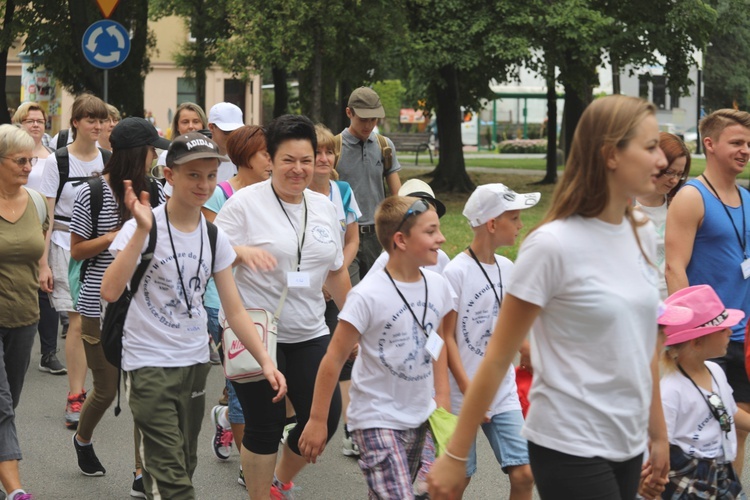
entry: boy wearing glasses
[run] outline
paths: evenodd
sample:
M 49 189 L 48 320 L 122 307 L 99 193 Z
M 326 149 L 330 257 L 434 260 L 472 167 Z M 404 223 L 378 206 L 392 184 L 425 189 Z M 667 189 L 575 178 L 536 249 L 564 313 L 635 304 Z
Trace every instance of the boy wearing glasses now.
M 376 232 L 380 243 L 391 257 L 383 270 L 371 274 L 349 293 L 336 330 L 318 371 L 310 417 L 300 439 L 300 452 L 309 461 L 314 462 L 324 449 L 327 436 L 326 422 L 329 404 L 342 367 L 357 343 L 359 347 L 358 359 L 353 368 L 348 413 L 348 426 L 354 441 L 360 449 L 360 466 L 367 480 L 370 498 L 413 498 L 412 486 L 418 471 L 429 416 L 439 406 L 450 409 L 446 358 L 440 325 L 442 319 L 451 308 L 455 299 L 446 280 L 439 274 L 419 268 L 436 264 L 440 247 L 444 240 L 435 208 L 424 200 L 410 197 L 388 197 L 378 208 L 375 215 Z
M 445 268 L 445 276 L 458 297 L 456 307 L 446 317 L 444 325 L 450 373 L 452 413 L 459 414 L 463 401 L 463 395 L 482 361 L 503 300 L 504 290 L 511 275 L 513 264 L 510 260 L 495 253 L 499 247 L 514 245 L 522 226 L 521 210 L 535 206 L 540 198 L 540 193 L 518 194 L 502 184 L 487 184 L 477 188 L 468 199 L 463 212 L 474 232 L 473 241 L 464 252 L 458 254 Z M 515 369 L 511 365 L 485 417 L 482 428 L 502 469 L 509 477 L 511 488 L 510 499 L 532 499 L 533 481 L 526 441 L 520 434 L 524 421 L 515 381 Z M 477 467 L 475 445 L 471 450 L 466 467 L 466 488 Z
M 703 174 L 687 183 L 675 197 L 668 211 L 665 238 L 666 266 L 665 276 L 670 294 L 691 285 L 710 284 L 727 307 L 749 312 L 750 304 L 750 192 L 736 187 L 736 178 L 742 172 L 750 158 L 750 113 L 730 109 L 721 109 L 710 114 L 700 122 L 700 132 L 706 155 L 706 167 Z M 750 382 L 746 373 L 744 345 L 747 316 L 732 327 L 732 333 L 726 355 L 716 360 L 725 372 L 738 405 L 746 411 L 750 410 Z M 738 449 L 735 464 L 737 470 L 742 470 L 747 432 L 738 431 Z

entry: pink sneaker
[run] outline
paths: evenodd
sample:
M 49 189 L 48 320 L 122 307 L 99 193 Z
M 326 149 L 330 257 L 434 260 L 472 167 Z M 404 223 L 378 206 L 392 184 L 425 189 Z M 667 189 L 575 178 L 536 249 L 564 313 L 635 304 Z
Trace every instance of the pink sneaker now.
M 273 482 L 271 487 L 270 496 L 272 500 L 287 500 L 294 499 L 293 491 L 295 487 L 293 481 L 285 484 L 281 482 L 274 478 Z

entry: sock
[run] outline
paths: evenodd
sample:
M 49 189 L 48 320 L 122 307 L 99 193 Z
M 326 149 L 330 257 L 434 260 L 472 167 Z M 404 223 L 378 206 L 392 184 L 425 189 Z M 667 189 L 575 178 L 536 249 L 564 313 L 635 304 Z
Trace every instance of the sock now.
M 350 433 L 348 429 L 348 427 L 346 423 L 344 423 L 344 427 L 345 436 L 347 439 L 350 438 Z
M 231 425 L 228 419 L 228 407 L 224 407 L 219 411 L 217 422 L 225 429 L 230 429 Z
M 296 415 L 292 415 L 294 416 L 288 417 L 286 418 L 285 422 L 285 426 L 291 424 L 295 424 L 297 423 L 297 419 Z
M 26 493 L 23 489 L 17 489 L 9 493 L 8 498 L 8 500 L 14 500 L 16 497 Z
M 76 435 L 75 440 L 78 445 L 79 446 L 83 447 L 92 445 L 92 442 L 86 443 L 81 442 L 78 438 L 76 433 Z
M 137 480 L 142 478 L 143 477 L 142 473 L 140 474 L 136 474 L 134 471 L 134 479 Z

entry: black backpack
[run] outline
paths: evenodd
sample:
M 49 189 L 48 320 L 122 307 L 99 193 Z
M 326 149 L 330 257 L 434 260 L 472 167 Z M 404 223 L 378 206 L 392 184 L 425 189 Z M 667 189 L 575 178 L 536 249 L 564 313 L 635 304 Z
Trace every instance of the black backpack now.
M 97 232 L 99 215 L 103 206 L 103 184 L 104 180 L 102 176 L 96 176 L 87 180 L 90 190 L 90 205 L 92 229 L 91 235 L 89 239 L 94 239 L 99 236 Z M 152 208 L 159 206 L 159 192 L 158 181 L 151 177 L 147 177 L 150 200 Z M 82 284 L 88 267 L 94 263 L 99 255 L 84 260 L 81 266 L 79 278 Z
M 67 182 L 73 182 L 79 184 L 87 181 L 92 177 L 78 177 L 70 178 L 69 176 L 70 170 L 68 146 L 59 147 L 55 152 L 55 157 L 57 161 L 59 176 L 59 184 L 56 196 L 55 203 L 58 203 L 64 187 Z M 98 148 L 101 152 L 104 166 L 108 162 L 112 155 L 112 153 L 102 148 Z M 69 218 L 56 216 L 56 219 L 70 222 Z
M 100 341 L 104 355 L 107 361 L 118 369 L 118 390 L 117 403 L 114 411 L 116 416 L 121 413 L 120 400 L 120 387 L 122 356 L 122 340 L 124 332 L 124 325 L 131 301 L 138 288 L 142 278 L 153 256 L 157 240 L 156 219 L 152 214 L 152 227 L 149 234 L 149 241 L 146 249 L 141 255 L 141 262 L 137 267 L 130 281 L 130 286 L 126 288 L 116 302 L 109 303 L 106 308 L 101 329 Z M 211 271 L 213 275 L 217 235 L 218 231 L 215 225 L 206 220 L 207 230 L 211 254 Z

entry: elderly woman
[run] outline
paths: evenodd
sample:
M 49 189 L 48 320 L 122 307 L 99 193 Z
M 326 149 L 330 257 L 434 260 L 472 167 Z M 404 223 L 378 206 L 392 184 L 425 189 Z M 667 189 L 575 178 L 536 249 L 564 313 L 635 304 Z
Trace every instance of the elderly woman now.
M 39 286 L 39 261 L 44 253 L 44 231 L 49 227 L 45 201 L 39 193 L 24 189 L 37 158 L 33 156 L 35 141 L 24 131 L 12 125 L 0 125 L 0 281 L 6 285 L 0 288 L 0 482 L 11 500 L 27 500 L 33 497 L 22 489 L 17 462 L 22 458 L 15 426 L 15 409 L 19 402 L 39 319 L 39 312 L 37 291 Z
M 52 152 L 42 143 L 42 138 L 45 132 L 47 117 L 46 112 L 35 102 L 25 102 L 20 105 L 13 117 L 13 123 L 20 125 L 34 140 L 33 156 L 38 158 L 28 177 L 27 187 L 32 189 L 39 190 L 46 161 Z M 59 313 L 52 308 L 48 293 L 39 289 L 39 296 L 40 317 L 38 327 L 41 349 L 41 357 L 39 365 L 39 370 L 55 375 L 63 375 L 68 372 L 57 357 L 57 344 Z
M 246 423 L 241 454 L 249 496 L 254 499 L 268 498 L 271 490 L 274 498 L 283 498 L 292 489 L 292 480 L 307 462 L 299 454 L 298 439 L 308 419 L 316 374 L 329 342 L 329 332 L 324 320 L 325 302 L 322 290 L 324 285 L 340 308 L 350 287 L 349 275 L 344 265 L 340 226 L 334 205 L 324 195 L 306 190 L 313 177 L 317 144 L 315 128 L 310 120 L 301 116 L 285 115 L 274 120 L 267 129 L 266 140 L 272 163 L 272 179 L 241 189 L 228 200 L 216 218 L 216 224 L 225 231 L 234 245 L 252 246 L 269 251 L 278 263 L 272 271 L 258 272 L 243 264 L 237 267 L 235 277 L 245 306 L 276 310 L 284 290 L 288 291 L 278 326 L 277 362 L 279 369 L 287 378 L 290 399 L 297 413 L 298 424 L 288 435 L 280 462 L 276 464 L 277 452 L 285 421 L 285 403 L 270 403 L 271 386 L 265 382 L 233 383 L 244 413 Z M 341 409 L 340 394 L 336 391 L 329 412 L 328 436 L 335 434 Z

